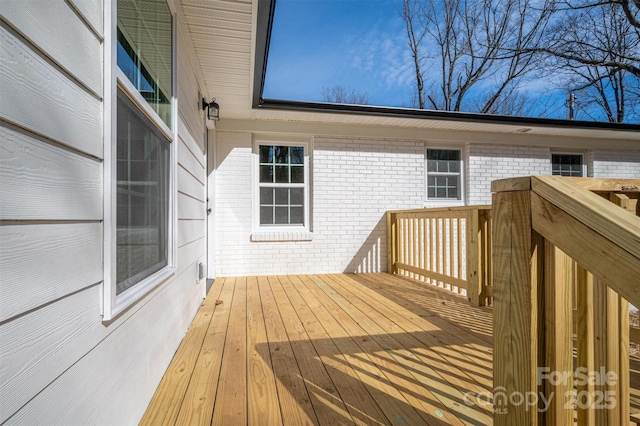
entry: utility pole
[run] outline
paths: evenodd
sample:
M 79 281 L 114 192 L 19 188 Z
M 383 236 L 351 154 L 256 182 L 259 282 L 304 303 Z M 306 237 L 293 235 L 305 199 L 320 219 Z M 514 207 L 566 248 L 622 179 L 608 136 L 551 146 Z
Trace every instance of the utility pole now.
M 573 92 L 569 92 L 569 99 L 568 106 L 569 104 L 568 115 L 568 119 L 570 120 L 574 120 L 575 102 L 575 96 Z

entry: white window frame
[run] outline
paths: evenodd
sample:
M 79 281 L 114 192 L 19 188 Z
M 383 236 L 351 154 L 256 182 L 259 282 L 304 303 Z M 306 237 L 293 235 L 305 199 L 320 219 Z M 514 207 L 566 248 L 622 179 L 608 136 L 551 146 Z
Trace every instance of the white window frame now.
M 311 231 L 310 220 L 310 170 L 309 168 L 312 145 L 310 140 L 302 138 L 279 137 L 265 136 L 254 137 L 252 153 L 253 159 L 253 224 L 252 241 L 264 241 L 264 235 L 269 234 L 273 237 L 267 240 L 292 240 L 305 239 L 304 235 L 309 235 Z M 303 226 L 293 225 L 260 225 L 260 174 L 259 145 L 281 146 L 302 146 L 304 149 L 304 158 L 303 162 L 304 170 L 304 191 Z M 290 187 L 290 185 L 283 184 L 283 186 Z
M 551 150 L 549 159 L 550 163 L 550 174 L 554 175 L 553 174 L 553 155 L 562 155 L 581 156 L 581 163 L 582 177 L 587 177 L 587 163 L 586 159 L 588 158 L 587 153 L 583 151 L 577 151 L 555 150 Z
M 120 69 L 117 64 L 117 1 L 104 3 L 104 26 L 105 30 L 104 47 L 104 164 L 104 273 L 102 301 L 102 316 L 104 322 L 112 321 L 156 287 L 174 275 L 177 269 L 177 219 L 178 215 L 177 202 L 177 128 L 178 106 L 176 93 L 177 83 L 177 56 L 176 43 L 177 39 L 176 8 L 171 0 L 166 0 L 172 17 L 172 62 L 171 127 L 167 126 Z M 120 294 L 116 296 L 116 237 L 117 227 L 116 222 L 117 192 L 117 97 L 118 89 L 122 91 L 131 101 L 156 127 L 169 141 L 169 209 L 167 266 L 145 278 Z
M 466 153 L 464 147 L 457 145 L 448 146 L 434 145 L 426 145 L 424 149 L 424 180 L 425 202 L 425 207 L 443 206 L 441 207 L 456 206 L 464 206 L 466 197 L 466 180 L 465 176 L 466 158 Z M 437 150 L 460 151 L 460 199 L 458 200 L 439 198 L 429 198 L 428 193 L 428 181 L 429 175 L 427 150 Z

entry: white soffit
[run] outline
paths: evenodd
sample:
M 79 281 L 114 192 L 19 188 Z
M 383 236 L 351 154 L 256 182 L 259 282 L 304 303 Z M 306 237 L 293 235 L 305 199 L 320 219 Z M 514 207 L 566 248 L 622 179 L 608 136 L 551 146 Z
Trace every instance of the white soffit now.
M 181 4 L 206 85 L 206 90 L 221 105 L 221 118 L 249 118 L 251 110 L 251 101 L 250 90 L 252 78 L 252 59 L 254 54 L 252 34 L 253 24 L 253 6 L 251 0 L 182 0 Z

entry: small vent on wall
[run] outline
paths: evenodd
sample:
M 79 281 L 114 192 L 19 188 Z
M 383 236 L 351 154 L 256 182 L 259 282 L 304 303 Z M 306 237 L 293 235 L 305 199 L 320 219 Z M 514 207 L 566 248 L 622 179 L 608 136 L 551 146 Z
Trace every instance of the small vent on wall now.
M 205 278 L 205 267 L 203 263 L 198 263 L 198 280 L 203 280 L 201 279 Z

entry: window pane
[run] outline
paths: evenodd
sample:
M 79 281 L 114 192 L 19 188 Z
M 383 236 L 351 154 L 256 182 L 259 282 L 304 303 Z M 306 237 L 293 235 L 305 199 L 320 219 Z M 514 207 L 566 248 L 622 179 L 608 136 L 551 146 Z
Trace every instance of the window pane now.
M 260 204 L 263 205 L 273 205 L 273 188 L 261 188 L 260 191 Z
M 116 218 L 117 229 L 116 246 L 116 294 L 119 294 L 168 264 L 169 183 L 169 151 L 170 143 L 157 129 L 131 102 L 120 90 L 117 99 L 117 195 Z
M 172 69 L 172 15 L 165 0 L 117 0 L 117 14 L 118 18 L 117 27 L 117 63 L 119 67 L 157 114 L 164 123 L 171 127 Z
M 289 147 L 287 146 L 273 146 L 273 161 L 277 164 L 288 164 L 288 155 Z
M 301 166 L 292 166 L 291 169 L 291 182 L 294 183 L 304 183 L 304 168 Z
M 275 191 L 276 195 L 275 196 L 275 204 L 278 205 L 289 205 L 289 189 L 285 188 L 279 188 L 275 189 Z
M 290 147 L 290 150 L 291 164 L 303 164 L 304 158 L 304 148 L 302 147 Z
M 291 224 L 296 225 L 304 225 L 304 212 L 302 207 L 291 207 L 290 211 L 291 215 Z
M 459 183 L 459 176 L 430 176 L 428 179 L 428 198 L 447 199 L 461 199 Z
M 304 189 L 302 188 L 294 188 L 290 190 L 291 192 L 290 196 L 291 198 L 291 205 L 303 205 L 304 195 Z
M 273 166 L 265 165 L 261 165 L 260 168 L 260 182 L 263 183 L 273 183 L 274 179 L 273 174 Z
M 260 224 L 263 225 L 271 225 L 274 223 L 273 220 L 273 207 L 269 206 L 262 206 L 260 209 Z
M 260 163 L 272 163 L 273 161 L 273 147 L 269 146 L 260 146 L 259 148 L 260 160 L 259 158 Z
M 427 160 L 450 161 L 460 161 L 460 150 L 451 150 L 431 149 L 427 149 Z
M 275 224 L 289 224 L 289 208 L 287 207 L 276 207 L 275 210 Z
M 278 183 L 290 183 L 289 176 L 289 167 L 287 166 L 275 166 L 275 182 Z

